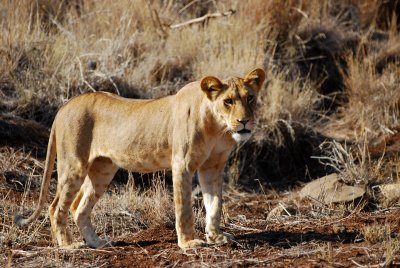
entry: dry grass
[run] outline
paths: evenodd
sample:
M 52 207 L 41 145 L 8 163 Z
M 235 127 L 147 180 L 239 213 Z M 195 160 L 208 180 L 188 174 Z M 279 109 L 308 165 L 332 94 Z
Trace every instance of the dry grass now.
M 174 226 L 174 214 L 172 197 L 164 184 L 159 177 L 154 183 L 154 186 L 144 192 L 134 186 L 132 180 L 120 189 L 118 194 L 111 190 L 105 193 L 96 206 L 94 210 L 92 218 L 99 234 L 110 236 L 117 239 L 131 233 L 157 225 L 170 227 Z M 49 232 L 49 222 L 47 218 L 47 210 L 43 209 L 41 218 L 33 224 L 24 229 L 13 225 L 13 217 L 17 212 L 20 213 L 23 206 L 25 212 L 31 213 L 36 207 L 36 200 L 38 196 L 37 190 L 35 194 L 29 193 L 33 190 L 28 190 L 30 183 L 38 180 L 30 177 L 23 195 L 21 203 L 16 202 L 15 198 L 10 198 L 9 191 L 5 194 L 0 194 L 0 199 L 5 206 L 1 210 L 1 214 L 4 215 L 2 222 L 2 230 L 0 240 L 1 244 L 11 244 L 16 245 L 29 243 L 33 241 L 42 241 L 51 242 L 51 238 Z M 73 229 L 75 238 L 80 240 L 80 237 L 71 219 L 70 225 Z
M 12 148 L 4 147 L 0 147 L 0 160 L 2 164 L 0 168 L 0 177 L 7 185 L 9 187 L 17 191 L 34 190 L 40 184 L 39 181 L 41 177 L 43 169 L 42 163 L 35 158 L 30 155 L 25 153 L 21 150 L 17 151 Z
M 311 128 L 317 124 L 318 107 L 323 96 L 317 93 L 310 83 L 302 83 L 299 81 L 289 82 L 283 78 L 283 74 L 274 76 L 271 74 L 267 90 L 262 92 L 260 98 L 260 107 L 258 111 L 256 132 L 254 138 L 257 142 L 262 143 L 267 140 L 279 146 L 284 146 L 285 142 L 281 127 L 283 125 L 287 132 L 289 132 L 292 139 L 295 139 L 294 134 L 293 125 L 299 124 L 303 126 Z
M 339 173 L 344 181 L 351 184 L 363 184 L 361 185 L 373 184 L 380 179 L 381 172 L 384 164 L 383 158 L 377 159 L 371 159 L 367 144 L 366 142 L 354 145 L 349 145 L 345 143 L 342 144 L 335 141 L 325 142 L 320 145 L 323 151 L 327 151 L 327 156 L 317 157 L 322 163 L 332 168 L 335 172 Z
M 369 58 L 361 60 L 353 58 L 349 55 L 348 66 L 348 76 L 345 81 L 347 90 L 346 92 L 348 101 L 332 120 L 332 124 L 327 128 L 333 128 L 332 132 L 343 132 L 346 138 L 355 139 L 359 137 L 366 137 L 368 141 L 386 134 L 391 134 L 393 129 L 398 126 L 399 118 L 399 110 L 400 90 L 398 89 L 400 69 L 394 65 L 390 65 L 379 74 L 376 70 L 375 62 Z
M 361 233 L 366 241 L 372 244 L 375 244 L 381 242 L 386 241 L 390 239 L 391 233 L 390 229 L 391 230 L 390 226 L 383 225 L 379 224 L 374 224 L 370 225 L 364 226 Z
M 25 2 L 7 2 L 3 7 L 0 22 L 4 31 L 4 37 L 0 40 L 3 83 L 14 91 L 16 105 L 10 109 L 13 113 L 50 124 L 56 108 L 72 96 L 91 90 L 108 90 L 125 96 L 146 97 L 159 97 L 175 92 L 186 83 L 207 74 L 223 77 L 240 75 L 253 68 L 264 64 L 269 71 L 269 88 L 262 98 L 260 113 L 260 131 L 257 139 L 268 138 L 279 120 L 284 120 L 288 126 L 298 122 L 307 127 L 314 127 L 330 108 L 331 101 L 347 100 L 324 128 L 327 132 L 352 138 L 366 135 L 376 137 L 391 130 L 398 120 L 398 71 L 396 57 L 399 50 L 397 33 L 391 28 L 378 40 L 371 37 L 375 32 L 373 20 L 377 20 L 379 4 L 374 2 L 375 9 L 361 1 L 357 5 L 350 1 L 334 4 L 329 1 L 315 2 L 290 1 L 284 4 L 279 1 L 264 2 L 257 0 L 244 3 L 228 1 L 193 3 L 189 1 L 117 1 L 96 1 L 90 2 L 64 1 L 68 4 L 55 5 L 49 0 L 30 0 Z M 186 27 L 170 29 L 169 25 L 214 11 L 225 11 L 230 9 L 237 11 L 233 15 Z M 281 136 L 275 134 L 277 143 L 282 144 Z M 377 109 L 383 102 L 385 109 Z M 364 31 L 362 25 L 371 25 Z M 344 91 L 344 96 L 337 94 Z
M 97 231 L 103 234 L 110 233 L 111 230 L 112 237 L 122 237 L 136 231 L 153 226 L 174 226 L 174 206 L 172 201 L 172 197 L 166 187 L 165 182 L 162 178 L 155 176 L 152 187 L 143 192 L 135 185 L 131 174 L 127 184 L 123 186 L 119 193 L 108 192 L 100 199 L 94 211 L 93 221 L 97 223 Z
M 43 102 L 57 106 L 69 98 L 84 91 L 104 89 L 124 95 L 143 97 L 157 97 L 166 95 L 176 91 L 187 82 L 207 74 L 211 74 L 223 77 L 234 75 L 240 75 L 254 67 L 262 64 L 262 55 L 263 43 L 260 43 L 262 29 L 254 24 L 255 20 L 244 20 L 243 16 L 234 16 L 230 19 L 222 19 L 220 23 L 209 22 L 207 31 L 202 31 L 202 25 L 173 30 L 164 25 L 172 23 L 171 18 L 175 18 L 174 23 L 191 15 L 176 17 L 176 12 L 182 7 L 183 3 L 174 4 L 170 1 L 150 3 L 144 0 L 133 3 L 126 1 L 95 1 L 82 6 L 84 13 L 79 17 L 73 13 L 66 13 L 63 20 L 59 22 L 54 18 L 46 22 L 56 28 L 55 32 L 47 33 L 38 21 L 32 20 L 36 0 L 27 5 L 20 2 L 11 2 L 6 4 L 3 11 L 7 15 L 0 21 L 5 31 L 0 45 L 3 49 L 2 57 L 5 80 L 11 78 L 19 101 L 17 113 L 26 115 L 26 106 L 32 107 L 43 106 Z M 230 8 L 223 4 L 216 5 L 208 4 L 210 9 Z M 96 70 L 89 69 L 90 62 L 96 62 Z M 245 7 L 237 11 L 241 13 L 247 12 Z M 248 27 L 248 31 L 242 32 L 243 27 Z
M 361 233 L 366 241 L 372 245 L 375 244 L 382 244 L 384 251 L 385 265 L 390 265 L 398 253 L 400 249 L 400 244 L 398 236 L 393 231 L 393 227 L 389 224 L 372 224 L 363 226 Z

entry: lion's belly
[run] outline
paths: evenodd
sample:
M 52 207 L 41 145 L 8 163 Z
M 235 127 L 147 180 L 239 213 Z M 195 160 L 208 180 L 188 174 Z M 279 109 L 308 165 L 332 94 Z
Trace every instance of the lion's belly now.
M 138 153 L 133 155 L 131 154 L 123 154 L 115 155 L 111 157 L 114 163 L 119 166 L 119 167 L 130 171 L 142 173 L 148 173 L 171 168 L 171 150 L 166 150 L 160 151 L 154 150 L 156 151 L 145 153 Z

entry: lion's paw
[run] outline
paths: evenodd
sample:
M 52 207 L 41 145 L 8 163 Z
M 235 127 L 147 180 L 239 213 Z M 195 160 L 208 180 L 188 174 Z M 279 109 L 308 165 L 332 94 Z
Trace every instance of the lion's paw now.
M 207 235 L 207 242 L 211 244 L 225 244 L 229 242 L 230 241 L 235 239 L 233 235 L 232 235 L 228 233 L 222 232 L 220 233 L 215 233 L 211 235 Z
M 104 239 L 101 239 L 97 237 L 93 238 L 89 240 L 86 240 L 86 245 L 91 248 L 102 248 L 111 247 L 115 244 L 110 237 L 104 237 Z
M 85 247 L 85 243 L 83 242 L 76 242 L 74 243 L 73 243 L 66 245 L 61 246 L 62 249 L 80 249 Z
M 179 245 L 179 247 L 183 249 L 188 248 L 202 247 L 207 245 L 207 244 L 204 240 L 196 239 L 192 239 L 194 240 L 189 240 L 184 242 L 180 242 Z

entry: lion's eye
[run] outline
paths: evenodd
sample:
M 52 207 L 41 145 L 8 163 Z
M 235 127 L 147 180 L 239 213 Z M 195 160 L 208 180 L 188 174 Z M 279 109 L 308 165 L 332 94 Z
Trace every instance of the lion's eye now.
M 248 103 L 252 103 L 254 100 L 254 96 L 250 95 L 247 97 L 247 99 Z
M 224 104 L 229 106 L 233 104 L 233 100 L 231 99 L 225 99 L 224 102 Z

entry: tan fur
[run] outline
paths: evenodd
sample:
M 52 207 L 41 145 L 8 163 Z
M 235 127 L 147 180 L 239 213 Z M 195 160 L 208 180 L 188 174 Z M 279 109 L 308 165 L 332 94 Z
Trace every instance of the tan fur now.
M 30 223 L 39 215 L 45 201 L 54 162 L 57 155 L 58 183 L 56 195 L 49 209 L 53 236 L 61 247 L 68 247 L 72 245 L 72 238 L 66 227 L 69 208 L 77 226 L 87 245 L 94 248 L 106 246 L 111 241 L 97 237 L 89 216 L 93 207 L 104 192 L 119 167 L 136 172 L 152 172 L 165 169 L 172 169 L 174 189 L 174 196 L 178 245 L 182 248 L 204 245 L 205 241 L 195 238 L 194 221 L 191 206 L 191 190 L 193 173 L 198 170 L 206 211 L 206 238 L 209 243 L 226 243 L 231 236 L 221 232 L 219 227 L 222 207 L 222 173 L 230 152 L 235 143 L 248 139 L 253 122 L 253 113 L 258 92 L 265 78 L 264 70 L 256 69 L 242 78 L 233 78 L 223 81 L 213 77 L 205 77 L 201 81 L 188 84 L 175 95 L 153 100 L 141 100 L 127 99 L 105 92 L 89 93 L 73 98 L 59 110 L 53 124 L 49 142 L 45 170 L 38 207 L 29 219 L 15 218 L 16 223 L 22 225 Z

